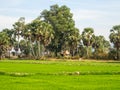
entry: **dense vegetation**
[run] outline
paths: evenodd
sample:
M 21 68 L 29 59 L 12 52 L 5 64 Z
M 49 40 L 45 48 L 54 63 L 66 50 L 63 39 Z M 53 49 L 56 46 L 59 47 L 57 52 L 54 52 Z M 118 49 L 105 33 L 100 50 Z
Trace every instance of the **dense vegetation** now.
M 66 90 L 70 89 L 77 90 L 118 90 L 120 89 L 120 84 L 119 86 L 120 80 L 120 69 L 119 71 L 120 66 L 119 62 L 103 62 L 86 61 L 86 60 L 82 62 L 83 61 L 71 61 L 65 60 L 67 61 L 62 60 L 58 61 L 42 61 L 22 60 L 1 60 L 0 63 L 0 81 L 1 79 L 0 85 L 0 89 L 3 90 L 27 90 L 60 90 L 58 89 Z
M 25 18 L 21 17 L 18 21 L 13 24 L 13 29 L 5 29 L 0 32 L 0 58 L 1 60 L 4 56 L 10 58 L 12 52 L 13 56 L 18 56 L 19 58 L 38 59 L 47 57 L 68 58 L 81 58 L 106 59 L 111 59 L 120 60 L 120 25 L 113 26 L 113 27 L 110 31 L 110 36 L 109 34 L 110 42 L 105 39 L 104 36 L 96 36 L 94 33 L 94 29 L 90 27 L 85 27 L 85 28 L 81 34 L 79 29 L 75 27 L 75 22 L 73 19 L 73 15 L 70 11 L 70 10 L 71 9 L 64 5 L 62 6 L 54 5 L 50 7 L 50 10 L 43 10 L 39 17 L 38 17 L 29 23 L 25 23 Z M 111 42 L 112 44 L 109 43 Z M 15 50 L 14 52 L 12 51 Z

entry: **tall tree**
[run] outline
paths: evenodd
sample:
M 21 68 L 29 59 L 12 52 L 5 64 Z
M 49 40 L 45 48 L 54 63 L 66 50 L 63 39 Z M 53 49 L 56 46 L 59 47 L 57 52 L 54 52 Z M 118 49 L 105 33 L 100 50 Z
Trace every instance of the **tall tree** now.
M 57 56 L 57 53 L 60 52 L 61 52 L 63 46 L 66 42 L 66 40 L 65 40 L 68 36 L 69 35 L 71 34 L 71 30 L 77 30 L 73 28 L 75 28 L 75 23 L 72 17 L 74 15 L 70 12 L 70 8 L 68 8 L 68 7 L 64 5 L 60 7 L 61 6 L 56 5 L 52 5 L 50 8 L 50 10 L 44 10 L 41 15 L 41 16 L 46 22 L 50 23 L 53 27 L 54 33 L 55 31 L 54 38 L 53 40 L 52 38 L 52 42 L 49 46 L 49 49 L 52 51 L 54 51 L 56 56 Z
M 92 50 L 92 46 L 95 40 L 95 37 L 93 28 L 89 28 L 89 26 L 87 29 L 86 27 L 82 33 L 82 39 L 83 43 L 85 46 L 86 50 L 85 57 L 88 58 L 91 56 Z
M 14 30 L 11 30 L 7 28 L 5 28 L 5 30 L 4 28 L 2 32 L 5 32 L 9 38 L 9 45 L 8 49 L 9 53 L 9 59 L 10 57 L 10 51 L 14 46 L 15 41 L 16 41 L 14 37 L 13 39 Z
M 68 51 L 69 49 L 70 51 L 72 56 L 74 56 L 76 52 L 78 55 L 78 48 L 80 44 L 81 37 L 78 29 L 76 28 L 75 28 L 68 33 L 65 34 L 67 34 L 66 37 L 67 35 L 67 40 L 65 42 L 69 45 L 65 45 L 69 47 Z M 63 45 L 64 45 L 64 44 L 63 43 Z
M 53 32 L 54 34 L 52 27 L 49 23 L 43 21 L 39 18 L 38 18 L 34 20 L 29 24 L 29 29 L 31 34 L 30 37 L 33 42 L 34 40 L 34 45 L 38 47 L 37 48 L 35 51 L 36 51 L 36 59 L 38 59 L 42 56 L 41 51 L 42 53 L 41 47 L 44 46 L 44 47 L 48 45 L 51 41 L 51 40 L 53 37 Z
M 100 36 L 102 35 L 98 36 L 95 36 L 95 42 L 93 43 L 94 53 L 94 58 L 99 59 L 105 59 L 106 57 L 106 60 L 109 52 L 110 45 L 109 41 L 108 41 L 103 37 L 105 36 Z
M 36 28 L 32 28 L 35 27 L 31 24 L 33 23 L 29 23 L 25 25 L 25 29 L 22 31 L 22 35 L 25 40 L 26 46 L 30 48 L 28 49 L 27 47 L 25 51 L 27 51 L 28 55 L 29 53 L 30 59 L 32 55 L 33 56 L 34 60 L 36 56 L 34 50 L 34 42 L 35 38 L 33 38 L 33 34 L 32 30 Z
M 18 21 L 13 24 L 13 26 L 14 30 L 13 28 L 15 37 L 16 38 L 18 42 L 17 53 L 18 54 L 20 50 L 19 45 L 21 33 L 24 29 L 25 23 L 25 18 L 24 17 L 20 17 Z
M 45 22 L 42 23 L 43 27 L 42 29 L 43 31 L 42 41 L 43 47 L 43 52 L 45 52 L 45 48 L 50 44 L 52 39 L 54 38 L 54 34 L 53 27 L 49 24 Z M 44 53 L 43 54 L 44 56 Z
M 0 59 L 2 59 L 2 55 L 5 54 L 8 49 L 9 45 L 9 39 L 8 35 L 4 32 L 0 32 Z
M 21 56 L 28 57 L 26 58 L 30 57 L 31 60 L 30 47 L 30 42 L 29 44 L 28 40 L 26 44 L 26 40 L 21 40 L 20 43 Z
M 117 55 L 117 60 L 120 60 L 120 25 L 115 25 L 117 26 L 113 26 L 113 28 L 109 31 L 111 32 L 109 37 L 111 42 L 112 44 L 113 42 L 115 49 L 116 47 Z

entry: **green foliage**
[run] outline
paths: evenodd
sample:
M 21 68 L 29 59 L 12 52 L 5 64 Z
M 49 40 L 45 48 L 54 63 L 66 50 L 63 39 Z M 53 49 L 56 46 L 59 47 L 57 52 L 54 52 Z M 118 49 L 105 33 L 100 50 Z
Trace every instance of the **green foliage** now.
M 19 42 L 20 36 L 22 36 L 22 32 L 25 28 L 25 18 L 24 17 L 20 17 L 18 21 L 13 24 L 14 30 L 13 28 L 14 32 L 14 36 L 16 39 L 16 35 Z
M 7 52 L 9 45 L 9 39 L 10 39 L 7 34 L 8 33 L 2 32 L 0 32 L 0 58 L 1 60 L 4 53 L 4 57 L 6 52 Z
M 100 60 L 106 59 L 104 60 L 110 59 L 108 57 L 108 53 L 104 52 L 97 51 L 92 54 L 95 55 L 91 57 L 94 59 L 102 59 Z
M 13 37 L 14 35 L 14 31 L 15 30 L 6 28 L 2 30 L 4 31 L 2 32 L 5 32 L 9 38 L 9 42 L 11 47 L 14 46 L 15 38 Z
M 85 48 L 84 57 L 89 58 L 91 57 L 92 51 L 92 46 L 95 40 L 95 37 L 93 28 L 89 28 L 89 26 L 87 29 L 86 27 L 82 33 L 82 39 L 83 43 L 85 46 Z
M 20 52 L 19 53 L 20 47 L 20 39 L 22 35 L 22 32 L 25 28 L 25 18 L 24 17 L 20 17 L 18 21 L 13 24 L 13 25 L 14 38 L 15 38 L 17 42 L 16 52 L 17 50 L 17 56 L 19 56 Z
M 25 57 L 30 56 L 31 52 L 30 54 L 30 45 L 28 41 L 27 44 L 25 40 L 21 40 L 20 43 L 20 49 L 22 53 L 20 53 L 25 55 L 23 56 L 27 56 Z
M 93 56 L 93 58 L 98 59 L 108 59 L 108 55 L 110 46 L 109 41 L 105 40 L 104 36 L 95 36 L 95 42 L 93 44 L 94 51 Z
M 110 50 L 109 55 L 109 59 L 116 60 L 117 58 L 117 50 L 113 48 L 111 49 Z
M 94 39 L 95 35 L 94 37 L 94 32 L 93 28 L 89 28 L 89 26 L 87 29 L 86 27 L 82 33 L 82 36 L 83 44 L 88 47 L 89 46 L 90 46 L 94 43 Z
M 75 50 L 80 40 L 80 36 L 79 31 L 76 27 L 75 29 L 75 23 L 72 17 L 73 16 L 68 7 L 64 5 L 60 7 L 57 5 L 52 5 L 50 8 L 50 10 L 45 10 L 42 12 L 41 17 L 43 17 L 46 22 L 50 23 L 53 27 L 54 32 L 55 32 L 54 36 L 54 40 L 53 38 L 52 41 L 48 48 L 50 50 L 55 52 L 55 53 L 57 57 L 57 53 L 62 51 L 63 50 L 68 49 L 70 51 L 71 46 L 72 48 L 72 53 Z
M 115 25 L 117 26 L 113 26 L 113 27 L 110 32 L 111 32 L 110 37 L 109 35 L 110 40 L 114 45 L 115 49 L 116 47 L 117 55 L 117 60 L 120 60 L 120 25 Z

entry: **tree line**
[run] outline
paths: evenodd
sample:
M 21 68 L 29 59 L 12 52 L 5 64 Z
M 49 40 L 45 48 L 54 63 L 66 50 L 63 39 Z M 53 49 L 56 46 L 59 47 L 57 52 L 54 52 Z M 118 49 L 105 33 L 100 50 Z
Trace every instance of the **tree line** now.
M 11 51 L 14 47 L 15 52 L 11 52 L 20 58 L 39 59 L 43 58 L 44 57 L 56 57 L 61 58 L 65 57 L 69 58 L 84 58 L 91 59 L 89 58 L 96 59 L 111 59 L 120 60 L 120 25 L 116 25 L 110 30 L 110 34 L 109 36 L 110 42 L 105 39 L 104 36 L 100 35 L 101 36 L 96 36 L 94 33 L 94 29 L 90 27 L 85 27 L 82 33 L 80 33 L 79 29 L 75 27 L 75 22 L 73 19 L 73 15 L 70 11 L 70 10 L 71 9 L 64 5 L 63 6 L 53 5 L 51 5 L 49 10 L 43 10 L 39 17 L 38 17 L 29 23 L 26 23 L 24 17 L 20 17 L 18 21 L 13 24 L 13 28 L 11 29 L 7 29 L 9 28 L 3 29 L 0 33 L 0 59 L 2 59 L 4 55 L 6 57 L 10 57 Z M 66 51 L 69 52 L 67 56 L 65 53 Z

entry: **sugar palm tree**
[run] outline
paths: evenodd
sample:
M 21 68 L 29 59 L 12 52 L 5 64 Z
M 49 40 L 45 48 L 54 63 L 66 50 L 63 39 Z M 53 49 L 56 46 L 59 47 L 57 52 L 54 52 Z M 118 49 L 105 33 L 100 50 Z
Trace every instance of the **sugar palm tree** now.
M 43 21 L 38 18 L 34 20 L 30 23 L 30 27 L 31 33 L 32 38 L 34 38 L 34 42 L 37 46 L 36 55 L 36 59 L 39 59 L 41 56 L 41 51 L 42 53 L 41 46 L 43 45 L 45 47 L 48 45 L 53 37 L 53 35 L 52 26 L 49 24 Z
M 111 32 L 109 37 L 111 42 L 112 44 L 113 42 L 115 49 L 116 47 L 117 55 L 117 60 L 120 60 L 120 25 L 115 25 L 117 26 L 113 26 L 113 28 L 109 31 Z
M 14 46 L 15 39 L 13 37 L 14 32 L 11 28 L 11 30 L 7 28 L 2 30 L 4 31 L 2 32 L 5 32 L 9 38 L 9 45 L 8 49 L 9 53 L 9 59 L 10 57 L 10 51 Z
M 95 36 L 95 42 L 93 43 L 94 53 L 94 57 L 100 59 L 100 58 L 103 59 L 104 58 L 108 58 L 104 55 L 108 55 L 109 50 L 110 46 L 109 41 L 105 40 L 104 36 Z M 104 56 L 106 57 L 103 57 Z
M 43 22 L 42 25 L 43 36 L 42 37 L 42 42 L 44 46 L 45 47 L 49 45 L 51 41 L 51 39 L 55 38 L 54 37 L 54 33 L 53 29 L 51 25 L 45 22 Z
M 41 52 L 40 48 L 41 46 L 42 34 L 43 36 L 42 27 L 42 23 L 39 19 L 35 19 L 31 24 L 32 28 L 33 28 L 32 32 L 35 43 L 36 43 L 38 52 L 36 52 L 37 59 L 39 59 L 41 55 L 40 51 Z
M 79 33 L 79 30 L 76 28 L 74 28 L 74 29 L 70 31 L 68 37 L 66 38 L 68 38 L 66 42 L 68 42 L 69 47 L 71 52 L 71 54 L 73 57 L 76 51 L 77 53 L 78 46 L 80 45 L 80 41 L 81 37 Z M 68 33 L 67 32 L 67 34 L 68 34 Z
M 22 37 L 24 38 L 27 48 L 26 46 L 26 50 L 30 52 L 29 53 L 30 57 L 33 55 L 35 58 L 35 55 L 33 51 L 31 38 L 32 36 L 32 34 L 30 28 L 30 24 L 26 24 L 28 25 L 25 25 L 24 30 L 22 32 Z M 28 48 L 29 46 L 29 50 L 28 50 L 27 46 Z
M 9 43 L 9 38 L 5 32 L 0 32 L 0 59 L 2 59 L 2 55 L 5 54 L 8 49 Z
M 93 28 L 85 28 L 83 32 L 82 33 L 82 39 L 83 43 L 86 47 L 86 57 L 89 58 L 92 52 L 91 48 L 92 50 L 92 46 L 95 40 L 94 37 L 95 37 Z
M 19 45 L 21 34 L 22 30 L 24 30 L 25 22 L 25 18 L 23 17 L 21 17 L 18 21 L 13 24 L 14 29 L 13 27 L 14 33 L 14 35 L 18 42 L 17 50 L 17 54 L 18 54 L 20 50 Z

